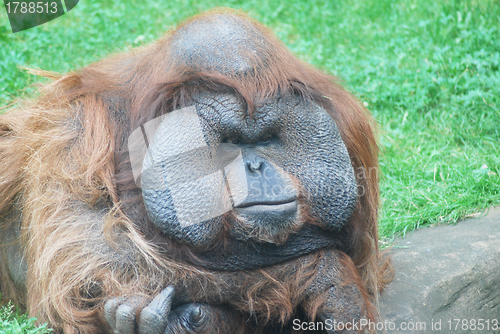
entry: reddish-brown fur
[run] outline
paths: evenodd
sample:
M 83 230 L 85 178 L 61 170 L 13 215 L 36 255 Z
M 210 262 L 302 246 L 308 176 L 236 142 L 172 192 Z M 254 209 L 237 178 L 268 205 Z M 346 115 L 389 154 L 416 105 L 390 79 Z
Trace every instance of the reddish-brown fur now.
M 3 259 L 0 270 L 0 286 L 3 298 L 13 300 L 27 309 L 32 316 L 68 333 L 96 333 L 102 330 L 102 306 L 107 297 L 138 294 L 153 296 L 168 285 L 182 282 L 199 281 L 223 294 L 224 284 L 216 274 L 186 264 L 186 259 L 195 264 L 197 260 L 188 248 L 161 236 L 145 215 L 141 194 L 133 181 L 128 159 L 126 140 L 131 131 L 144 122 L 181 105 L 200 89 L 234 92 L 245 102 L 250 112 L 260 103 L 278 92 L 295 92 L 313 99 L 332 115 L 337 124 L 356 170 L 378 168 L 378 152 L 371 118 L 360 102 L 338 84 L 336 80 L 294 57 L 266 28 L 242 14 L 221 10 L 239 16 L 262 31 L 275 50 L 266 67 L 257 73 L 243 77 L 227 76 L 211 72 L 198 72 L 178 66 L 168 67 L 168 47 L 174 30 L 154 44 L 123 54 L 112 56 L 66 75 L 40 74 L 53 78 L 53 82 L 41 88 L 39 98 L 29 101 L 21 101 L 21 106 L 0 115 L 0 228 L 8 228 L 20 221 L 22 225 L 21 243 L 28 263 L 27 293 L 10 279 L 5 263 L 6 249 L 1 248 Z M 376 173 L 366 173 L 367 177 L 357 177 L 358 187 L 364 191 L 358 198 L 354 214 L 348 223 L 347 257 L 340 257 L 346 284 L 356 284 L 365 295 L 368 316 L 374 319 L 378 291 L 384 282 L 387 266 L 382 266 L 377 244 L 377 215 L 379 204 L 379 191 Z M 296 275 L 282 277 L 279 270 L 271 268 L 242 273 L 251 276 L 253 284 L 244 288 L 245 296 L 241 297 L 241 310 L 249 309 L 261 321 L 278 317 L 282 322 L 290 320 L 317 265 L 320 253 L 304 257 L 310 259 Z M 321 302 L 311 300 L 308 311 L 313 317 Z

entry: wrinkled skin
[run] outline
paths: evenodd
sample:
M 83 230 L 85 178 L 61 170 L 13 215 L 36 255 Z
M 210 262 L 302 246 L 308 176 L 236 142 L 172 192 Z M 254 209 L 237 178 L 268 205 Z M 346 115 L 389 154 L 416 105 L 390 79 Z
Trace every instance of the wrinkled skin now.
M 140 309 L 148 299 L 138 297 L 120 298 L 112 299 L 106 303 L 104 312 L 106 319 L 114 333 L 130 334 L 137 333 L 143 334 L 194 333 L 237 333 L 241 324 L 234 320 L 229 310 L 225 311 L 205 304 L 185 304 L 172 310 L 172 303 L 174 296 L 174 288 L 170 285 L 144 307 Z M 136 319 L 137 310 L 140 310 L 138 319 Z
M 228 333 L 251 332 L 253 328 L 248 322 L 249 315 L 231 307 L 232 300 L 245 300 L 245 285 L 262 268 L 270 268 L 270 276 L 277 280 L 294 273 L 295 263 L 323 250 L 325 254 L 309 286 L 299 295 L 297 307 L 303 308 L 315 297 L 325 295 L 323 306 L 318 309 L 318 320 L 347 321 L 364 317 L 364 299 L 356 284 L 345 281 L 339 260 L 343 255 L 343 228 L 353 213 L 357 197 L 357 186 L 348 152 L 333 118 L 319 105 L 306 97 L 293 94 L 276 95 L 257 106 L 251 115 L 238 95 L 225 92 L 215 93 L 206 89 L 173 113 L 189 112 L 189 121 L 180 121 L 173 126 L 169 115 L 157 127 L 149 139 L 140 182 L 145 206 L 149 219 L 164 236 L 190 246 L 200 262 L 191 264 L 207 269 L 228 287 L 224 292 L 201 288 L 206 294 L 194 297 L 189 286 L 197 282 L 180 282 L 174 287 L 169 285 L 157 296 L 125 296 L 109 298 L 105 303 L 103 313 L 110 330 L 119 334 L 174 333 Z M 185 66 L 194 70 L 213 71 L 226 76 L 239 76 L 257 72 L 260 66 L 266 66 L 266 54 L 259 51 L 271 48 L 258 29 L 232 16 L 216 15 L 209 19 L 194 21 L 180 28 L 174 37 L 170 54 Z M 27 267 L 19 258 L 23 251 L 14 244 L 9 250 L 9 269 L 16 284 L 24 285 Z M 224 171 L 223 188 L 228 185 L 231 200 L 224 197 L 215 181 L 204 188 L 195 185 L 196 181 L 217 171 Z M 281 325 L 274 323 L 261 330 L 268 333 L 290 332 L 290 324 Z M 17 232 L 11 229 L 3 243 L 18 239 Z M 240 165 L 232 175 L 228 166 L 235 161 Z M 197 135 L 203 144 L 201 148 L 191 143 Z M 259 66 L 247 55 L 257 54 Z M 213 214 L 207 214 L 214 206 L 221 207 Z M 307 219 L 312 219 L 315 224 L 306 224 Z
M 231 235 L 224 249 L 210 243 L 221 233 L 224 224 L 221 216 L 201 222 L 186 224 L 177 221 L 175 205 L 167 185 L 157 186 L 165 176 L 163 166 L 168 159 L 179 159 L 178 156 L 165 158 L 172 146 L 171 133 L 159 127 L 149 149 L 160 167 L 151 167 L 142 173 L 143 195 L 149 215 L 163 232 L 202 249 L 197 255 L 208 263 L 207 267 L 213 269 L 236 270 L 257 268 L 278 263 L 329 246 L 335 246 L 336 239 L 323 230 L 339 231 L 351 213 L 356 199 L 356 186 L 348 155 L 334 121 L 322 108 L 312 102 L 293 97 L 283 98 L 264 105 L 250 118 L 236 98 L 230 95 L 213 96 L 208 94 L 198 98 L 195 107 L 208 148 L 215 150 L 222 144 L 230 143 L 242 156 L 243 178 L 230 181 L 232 188 L 238 187 L 247 189 L 246 197 L 233 210 Z M 292 183 L 295 178 L 304 186 L 314 216 L 319 217 L 317 226 L 305 225 L 300 210 L 304 203 L 299 200 L 299 189 Z M 196 174 L 196 160 L 203 160 L 202 166 L 208 165 L 202 158 L 188 156 L 191 152 L 186 148 L 186 165 L 171 167 L 170 174 L 179 175 L 188 168 L 190 175 Z M 188 137 L 193 123 L 186 123 L 184 128 L 177 130 Z M 199 198 L 195 198 L 189 213 L 200 207 Z M 187 185 L 181 191 L 186 192 L 196 192 Z M 183 198 L 185 205 L 189 207 L 189 199 Z M 207 205 L 200 210 L 207 211 L 211 208 Z M 215 162 L 222 160 L 216 155 Z M 301 233 L 291 234 L 300 229 Z
M 160 167 L 143 171 L 143 195 L 150 218 L 164 233 L 202 249 L 198 255 L 207 260 L 209 268 L 232 270 L 255 268 L 274 264 L 336 243 L 324 230 L 339 232 L 353 211 L 357 193 L 356 183 L 350 159 L 334 120 L 317 103 L 294 96 L 277 96 L 257 107 L 256 113 L 250 116 L 241 101 L 231 94 L 214 94 L 208 92 L 192 98 L 207 149 L 216 151 L 221 144 L 234 144 L 242 155 L 248 186 L 247 197 L 230 212 L 236 216 L 229 243 L 224 251 L 217 247 L 206 252 L 223 228 L 221 216 L 189 225 L 179 222 L 169 184 L 161 184 L 166 172 Z M 257 71 L 244 56 L 267 46 L 257 30 L 244 30 L 243 24 L 231 17 L 218 16 L 209 22 L 195 20 L 177 32 L 172 53 L 186 61 L 189 67 L 220 71 L 222 75 Z M 204 167 L 204 159 L 189 154 L 170 156 L 172 145 L 177 146 L 175 151 L 188 152 L 191 147 L 186 142 L 195 131 L 192 121 L 180 124 L 176 130 L 185 141 L 172 139 L 172 129 L 161 125 L 154 136 L 149 150 L 158 165 L 180 158 L 187 159 L 185 165 L 170 168 L 170 173 L 178 175 L 188 166 L 198 163 Z M 307 225 L 299 234 L 289 235 L 301 227 L 299 195 L 307 195 L 307 203 L 321 230 Z M 193 210 L 199 207 L 198 197 L 193 200 L 182 197 L 185 206 Z M 189 173 L 195 174 L 197 168 L 193 166 Z M 181 191 L 188 193 L 193 190 L 187 187 Z M 299 190 L 295 180 L 304 188 Z M 275 247 L 286 239 L 286 244 Z M 241 185 L 244 180 L 235 180 Z

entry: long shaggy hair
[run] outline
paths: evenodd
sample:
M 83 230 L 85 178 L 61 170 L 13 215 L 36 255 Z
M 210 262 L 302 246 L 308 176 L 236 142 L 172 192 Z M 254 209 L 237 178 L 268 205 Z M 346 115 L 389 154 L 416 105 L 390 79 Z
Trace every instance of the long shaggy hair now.
M 359 194 L 354 213 L 345 227 L 345 257 L 341 257 L 342 266 L 353 268 L 355 275 L 346 274 L 345 280 L 355 282 L 365 294 L 367 305 L 376 304 L 378 292 L 388 271 L 388 262 L 381 261 L 378 250 L 377 215 L 379 206 L 378 157 L 373 120 L 359 101 L 339 85 L 338 81 L 296 58 L 268 29 L 242 13 L 221 9 L 191 19 L 153 44 L 122 54 L 117 54 L 65 75 L 36 71 L 41 75 L 51 78 L 52 82 L 42 87 L 36 99 L 19 102 L 19 106 L 0 115 L 0 228 L 6 230 L 20 225 L 20 246 L 28 265 L 27 280 L 22 288 L 8 274 L 6 247 L 1 248 L 0 286 L 3 298 L 13 300 L 55 328 L 66 332 L 93 333 L 102 331 L 101 311 L 106 297 L 137 294 L 153 296 L 170 284 L 194 281 L 201 282 L 195 290 L 210 287 L 222 294 L 225 285 L 216 274 L 188 264 L 198 261 L 187 246 L 163 237 L 147 218 L 140 191 L 133 180 L 127 147 L 127 139 L 131 131 L 144 123 L 187 103 L 199 91 L 230 92 L 239 97 L 251 113 L 263 101 L 278 94 L 296 94 L 313 100 L 325 109 L 335 120 L 356 171 L 363 170 L 371 173 L 356 173 Z M 265 37 L 266 57 L 264 65 L 259 55 L 246 55 L 257 70 L 243 75 L 228 75 L 188 68 L 171 54 L 169 47 L 176 32 L 192 20 L 211 20 L 211 15 L 223 14 L 243 19 L 249 30 L 259 30 Z M 296 265 L 297 275 L 282 278 L 276 269 L 255 270 L 241 302 L 255 314 L 267 319 L 277 317 L 284 323 L 295 313 L 301 291 L 315 271 L 323 253 L 319 252 Z

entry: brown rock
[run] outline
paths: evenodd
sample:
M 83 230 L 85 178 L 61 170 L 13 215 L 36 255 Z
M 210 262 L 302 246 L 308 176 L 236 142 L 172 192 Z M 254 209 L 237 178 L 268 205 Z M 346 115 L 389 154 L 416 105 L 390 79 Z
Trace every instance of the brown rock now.
M 394 280 L 382 294 L 380 306 L 382 316 L 386 322 L 384 326 L 388 333 L 500 333 L 500 208 L 490 209 L 488 214 L 479 218 L 462 221 L 455 225 L 437 226 L 418 230 L 395 243 L 390 252 L 396 272 Z

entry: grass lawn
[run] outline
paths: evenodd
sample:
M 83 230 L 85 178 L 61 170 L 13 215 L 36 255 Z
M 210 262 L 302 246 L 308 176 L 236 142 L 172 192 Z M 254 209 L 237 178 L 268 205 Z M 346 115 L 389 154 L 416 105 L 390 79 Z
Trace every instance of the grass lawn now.
M 380 222 L 380 231 L 383 242 L 388 243 L 396 236 L 426 225 L 456 221 L 500 202 L 500 6 L 497 0 L 406 0 L 298 1 L 287 3 L 280 1 L 135 1 L 82 0 L 71 12 L 47 24 L 16 34 L 11 33 L 6 13 L 0 9 L 0 107 L 8 104 L 15 98 L 35 91 L 30 85 L 41 79 L 24 73 L 19 66 L 64 72 L 86 65 L 108 54 L 153 41 L 166 30 L 189 16 L 217 6 L 224 6 L 243 9 L 268 26 L 301 58 L 339 77 L 350 90 L 354 92 L 373 113 L 380 126 L 382 208 Z M 3 329 L 0 319 L 0 334 Z

